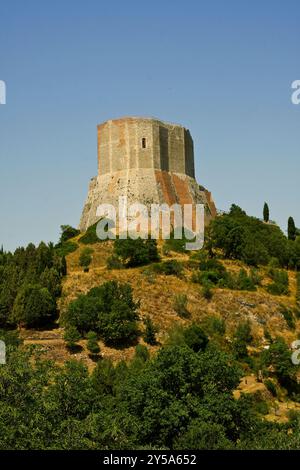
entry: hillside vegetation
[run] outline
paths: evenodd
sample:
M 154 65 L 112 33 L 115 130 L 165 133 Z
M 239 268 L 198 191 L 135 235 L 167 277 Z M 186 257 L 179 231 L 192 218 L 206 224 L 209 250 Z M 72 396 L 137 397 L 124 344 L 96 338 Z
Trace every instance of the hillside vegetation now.
M 8 344 L 8 365 L 0 369 L 0 383 L 10 383 L 22 402 L 0 393 L 0 412 L 4 418 L 2 448 L 139 448 L 143 447 L 228 449 L 233 448 L 298 448 L 300 443 L 300 392 L 297 366 L 291 362 L 291 344 L 300 334 L 300 239 L 295 232 L 286 237 L 276 225 L 247 216 L 238 206 L 232 206 L 231 211 L 212 222 L 207 233 L 204 250 L 186 253 L 183 240 L 122 240 L 99 242 L 93 226 L 83 235 L 68 226 L 63 227 L 60 242 L 56 245 L 29 246 L 12 254 L 2 252 L 0 258 L 0 307 L 1 335 Z M 18 422 L 24 425 L 24 431 L 16 439 L 12 417 L 18 408 Z M 25 434 L 31 435 L 40 415 L 43 420 L 31 441 Z M 33 383 L 38 383 L 29 406 L 29 396 Z M 17 384 L 14 373 L 21 377 Z

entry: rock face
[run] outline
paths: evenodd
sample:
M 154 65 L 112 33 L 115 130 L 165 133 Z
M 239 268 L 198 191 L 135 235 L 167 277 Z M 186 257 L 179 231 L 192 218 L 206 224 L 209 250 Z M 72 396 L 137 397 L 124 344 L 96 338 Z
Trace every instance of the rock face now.
M 161 204 L 165 203 L 170 206 L 174 204 L 205 204 L 206 222 L 216 216 L 216 209 L 210 192 L 196 183 L 194 169 L 194 155 L 193 142 L 189 130 L 179 125 L 171 124 L 150 118 L 130 117 L 125 117 L 120 119 L 106 121 L 98 126 L 98 176 L 91 179 L 88 195 L 83 211 L 80 223 L 80 230 L 84 231 L 98 220 L 96 213 L 99 204 L 113 204 L 117 209 L 120 196 L 127 196 L 128 204 L 139 202 L 149 207 L 152 203 Z

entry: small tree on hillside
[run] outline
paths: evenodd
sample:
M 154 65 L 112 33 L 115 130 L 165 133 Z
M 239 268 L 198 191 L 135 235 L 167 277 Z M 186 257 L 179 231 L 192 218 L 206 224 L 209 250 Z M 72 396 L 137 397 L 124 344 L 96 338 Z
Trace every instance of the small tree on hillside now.
M 64 339 L 68 348 L 68 349 L 73 350 L 77 347 L 77 344 L 81 337 L 81 336 L 76 327 L 74 326 L 68 326 L 65 331 L 64 335 Z
M 289 217 L 288 222 L 288 239 L 290 240 L 294 240 L 296 239 L 297 231 L 293 217 Z
M 82 268 L 83 267 L 84 272 L 88 272 L 89 271 L 89 267 L 91 263 L 92 259 L 91 252 L 92 254 L 93 250 L 89 248 L 85 248 L 81 253 L 79 259 L 79 264 Z
M 100 348 L 98 344 L 98 340 L 97 335 L 95 332 L 91 331 L 87 334 L 87 348 L 92 355 L 96 355 L 100 353 Z
M 263 218 L 266 223 L 270 222 L 269 221 L 269 207 L 267 203 L 265 202 L 263 210 Z
M 145 342 L 149 344 L 149 345 L 153 345 L 157 344 L 156 335 L 156 334 L 158 331 L 158 329 L 154 324 L 149 316 L 147 316 L 144 321 L 145 329 L 144 338 Z
M 26 284 L 19 290 L 13 306 L 11 317 L 11 320 L 21 326 L 24 326 L 29 328 L 42 326 L 49 322 L 54 320 L 57 312 L 55 298 L 49 293 L 48 289 L 37 284 Z

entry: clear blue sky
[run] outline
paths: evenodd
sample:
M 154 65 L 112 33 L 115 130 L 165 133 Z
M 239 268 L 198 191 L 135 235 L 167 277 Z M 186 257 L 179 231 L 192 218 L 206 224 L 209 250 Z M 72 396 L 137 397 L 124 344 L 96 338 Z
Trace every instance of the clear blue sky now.
M 292 215 L 300 226 L 299 196 L 300 192 L 300 107 L 291 104 L 291 82 L 300 78 L 300 0 L 234 0 L 198 1 L 156 0 L 148 1 L 54 0 L 50 2 L 29 0 L 2 0 L 0 4 L 0 79 L 7 83 L 7 104 L 0 106 L 0 205 L 1 211 L 0 242 L 6 250 L 32 242 L 58 240 L 60 224 L 77 225 L 87 193 L 89 179 L 96 174 L 96 124 L 105 120 L 124 115 L 147 115 L 183 124 L 190 129 L 194 139 L 197 179 L 212 191 L 218 208 L 227 209 L 232 202 L 239 204 L 251 215 L 261 216 L 264 200 L 269 202 L 272 217 L 285 227 L 288 216 Z

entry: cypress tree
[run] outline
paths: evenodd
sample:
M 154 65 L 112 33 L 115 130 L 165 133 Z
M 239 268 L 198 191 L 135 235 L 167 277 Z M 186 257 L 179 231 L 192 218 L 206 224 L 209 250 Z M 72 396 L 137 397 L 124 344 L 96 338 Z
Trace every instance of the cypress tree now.
M 269 207 L 267 203 L 265 202 L 263 210 L 263 218 L 266 223 L 269 222 Z
M 295 223 L 293 217 L 289 217 L 288 222 L 288 239 L 294 241 L 296 239 L 296 235 L 297 233 Z

